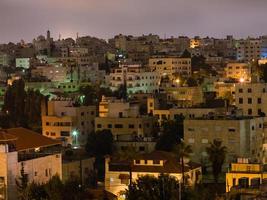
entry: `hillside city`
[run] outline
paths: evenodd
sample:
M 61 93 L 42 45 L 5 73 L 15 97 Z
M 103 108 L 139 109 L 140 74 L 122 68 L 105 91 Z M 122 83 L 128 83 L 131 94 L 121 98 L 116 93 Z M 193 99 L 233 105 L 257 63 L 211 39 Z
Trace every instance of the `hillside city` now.
M 136 36 L 119 34 L 107 40 L 89 36 L 78 36 L 74 38 L 52 38 L 49 30 L 45 33 L 28 42 L 0 44 L 0 200 L 40 200 L 61 200 L 91 199 L 104 200 L 158 200 L 267 200 L 267 36 L 237 39 L 230 35 L 224 38 L 202 37 L 196 36 L 192 38 L 185 36 L 163 38 L 153 34 Z

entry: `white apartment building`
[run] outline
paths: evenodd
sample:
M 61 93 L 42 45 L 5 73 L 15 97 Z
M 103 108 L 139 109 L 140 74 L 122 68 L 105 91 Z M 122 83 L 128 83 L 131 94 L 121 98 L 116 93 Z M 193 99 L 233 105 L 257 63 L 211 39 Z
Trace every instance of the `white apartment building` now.
M 121 85 L 125 84 L 127 88 L 127 92 L 128 94 L 141 93 L 154 93 L 158 91 L 159 89 L 160 80 L 160 76 L 158 72 L 149 70 L 141 67 L 140 65 L 120 65 L 119 67 L 109 74 L 109 85 L 112 90 L 117 90 Z
M 96 115 L 96 106 L 76 106 L 73 101 L 65 99 L 66 100 L 56 99 L 48 102 L 48 113 L 42 116 L 42 134 L 47 137 L 49 137 L 53 139 L 57 139 L 62 141 L 64 145 L 68 145 L 79 146 L 85 144 L 88 136 L 94 129 L 94 119 Z
M 62 179 L 62 160 L 60 150 L 62 144 L 58 141 L 50 139 L 30 130 L 22 128 L 10 128 L 12 129 L 0 130 L 0 200 L 12 200 L 18 199 L 17 194 L 17 188 L 16 181 L 21 175 L 21 170 L 23 165 L 24 169 L 24 173 L 27 175 L 29 182 L 44 183 L 50 180 L 51 176 L 57 175 Z

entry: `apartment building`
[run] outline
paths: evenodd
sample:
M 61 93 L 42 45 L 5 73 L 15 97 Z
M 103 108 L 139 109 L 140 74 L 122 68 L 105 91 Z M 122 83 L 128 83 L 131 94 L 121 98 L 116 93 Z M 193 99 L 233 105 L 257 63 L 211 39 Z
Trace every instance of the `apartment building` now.
M 37 77 L 35 78 L 41 77 L 45 77 L 53 82 L 66 82 L 70 81 L 70 73 L 68 68 L 61 65 L 46 65 L 44 66 L 38 66 L 31 70 L 31 73 L 32 77 Z
M 261 43 L 260 39 L 246 38 L 248 39 L 242 39 L 237 41 L 235 45 L 237 50 L 237 60 L 247 61 L 251 61 L 260 59 L 261 49 Z
M 267 114 L 267 106 L 265 103 L 267 99 L 267 84 L 265 83 L 238 83 L 240 84 L 236 84 L 235 91 L 235 105 L 239 108 L 243 110 L 243 114 L 245 115 L 256 116 L 260 116 L 266 114 Z
M 199 118 L 211 115 L 218 114 L 224 114 L 226 113 L 226 109 L 224 107 L 220 108 L 215 108 L 195 107 L 186 107 L 184 108 L 176 107 L 168 109 L 161 109 L 158 100 L 153 97 L 149 97 L 147 100 L 147 109 L 148 114 L 152 114 L 158 121 L 160 125 L 164 120 L 171 120 L 180 119 L 182 115 L 185 119 L 190 119 Z
M 157 71 L 152 71 L 148 69 L 140 67 L 142 66 L 140 65 L 120 65 L 119 68 L 114 69 L 109 75 L 109 85 L 112 90 L 116 90 L 122 85 L 126 85 L 128 94 L 141 93 L 153 93 L 158 92 L 159 88 L 160 80 L 160 76 Z
M 62 160 L 60 150 L 62 144 L 58 141 L 50 139 L 30 130 L 22 128 L 10 128 L 12 129 L 0 130 L 0 199 L 6 200 L 7 199 L 18 199 L 17 194 L 17 189 L 16 180 L 21 176 L 21 172 L 22 166 L 24 169 L 24 173 L 27 175 L 29 182 L 44 183 L 48 181 L 52 176 L 57 175 L 62 179 Z
M 106 158 L 105 163 L 105 189 L 110 192 L 116 195 L 119 199 L 123 197 L 121 193 L 127 189 L 131 178 L 133 182 L 139 178 L 137 177 L 148 175 L 158 177 L 161 173 L 167 174 L 175 178 L 178 182 L 182 183 L 182 170 L 180 162 L 177 157 L 172 153 L 159 151 L 155 151 L 147 154 L 142 154 L 127 162 L 122 162 L 114 160 L 111 158 Z M 201 181 L 202 177 L 202 172 L 201 167 L 199 164 L 191 162 L 186 162 L 185 164 L 184 171 L 186 179 L 185 184 L 189 186 L 193 186 Z
M 233 160 L 238 157 L 245 157 L 250 158 L 253 160 L 261 161 L 263 153 L 262 151 L 263 145 L 264 126 L 263 128 L 264 119 L 263 117 L 227 116 L 216 116 L 193 119 L 184 119 L 184 141 L 192 146 L 193 153 L 192 158 L 194 161 L 203 162 L 207 162 L 207 156 L 206 149 L 215 139 L 222 141 L 222 145 L 227 147 L 227 162 L 231 162 Z
M 204 96 L 202 87 L 200 86 L 191 87 L 187 86 L 176 86 L 174 85 L 170 87 L 164 87 L 163 89 L 165 94 L 166 92 L 167 96 L 167 100 L 171 102 L 173 102 L 179 107 L 190 107 L 204 103 Z
M 94 129 L 94 119 L 96 115 L 96 106 L 79 106 L 74 104 L 74 102 L 68 99 L 55 99 L 48 102 L 48 109 L 47 114 L 42 115 L 42 134 L 47 137 L 54 139 L 61 140 L 64 145 L 68 145 L 79 146 L 85 144 L 88 136 Z
M 109 98 L 103 97 L 99 105 L 99 117 L 95 117 L 95 131 L 107 129 L 111 130 L 115 140 L 119 140 L 124 139 L 132 141 L 137 137 L 142 138 L 150 136 L 153 128 L 154 122 L 154 118 L 150 116 L 143 116 L 139 114 L 139 105 L 130 103 L 123 100 L 118 100 L 113 98 Z
M 250 82 L 251 80 L 251 65 L 248 63 L 228 63 L 226 67 L 225 68 L 226 78 L 231 78 L 239 80 L 241 82 Z
M 168 76 L 171 80 L 175 79 L 180 76 L 186 77 L 190 77 L 192 72 L 191 67 L 191 58 L 184 58 L 168 56 L 155 56 L 150 58 L 149 59 L 149 66 L 152 71 L 156 71 L 162 76 Z

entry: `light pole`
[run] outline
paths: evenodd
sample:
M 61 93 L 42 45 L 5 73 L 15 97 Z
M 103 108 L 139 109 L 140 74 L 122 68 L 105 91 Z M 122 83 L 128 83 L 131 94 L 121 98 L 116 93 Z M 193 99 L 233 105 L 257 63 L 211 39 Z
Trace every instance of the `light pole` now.
M 72 132 L 72 135 L 75 139 L 75 143 L 74 143 L 77 147 L 77 142 L 78 132 L 79 131 L 75 130 Z

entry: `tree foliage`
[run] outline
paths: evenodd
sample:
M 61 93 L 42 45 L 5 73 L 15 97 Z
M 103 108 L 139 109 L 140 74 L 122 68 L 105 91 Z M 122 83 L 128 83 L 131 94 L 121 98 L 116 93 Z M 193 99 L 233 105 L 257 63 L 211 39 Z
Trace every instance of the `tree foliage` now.
M 5 94 L 4 101 L 3 110 L 6 115 L 4 118 L 9 121 L 5 123 L 4 126 L 19 127 L 17 126 L 28 127 L 36 126 L 41 126 L 41 104 L 47 101 L 47 98 L 41 94 L 38 90 L 31 90 L 25 91 L 25 85 L 23 79 L 15 80 L 12 85 L 8 86 Z
M 179 119 L 171 120 L 167 120 L 163 122 L 162 126 L 163 130 L 162 133 L 158 139 L 156 146 L 157 151 L 158 150 L 167 151 L 172 151 L 177 144 L 180 143 L 181 138 L 183 138 L 183 116 L 180 116 Z
M 178 181 L 174 178 L 168 175 L 161 174 L 158 178 L 151 176 L 146 175 L 146 176 L 139 177 L 133 184 L 128 186 L 128 188 L 125 193 L 126 197 L 126 200 L 160 200 L 158 199 L 165 200 L 177 200 L 179 197 L 179 185 Z
M 221 174 L 222 168 L 222 167 L 224 163 L 226 156 L 226 154 L 227 150 L 225 146 L 222 146 L 222 141 L 218 140 L 214 140 L 213 143 L 211 143 L 209 147 L 206 148 L 207 154 L 208 152 L 209 160 L 212 165 L 212 170 L 215 182 L 216 183 L 218 183 L 218 179 L 220 172 Z
M 113 150 L 113 136 L 110 130 L 106 129 L 103 130 L 94 132 L 93 132 L 89 134 L 85 148 L 88 154 L 92 156 L 100 156 L 111 155 Z

